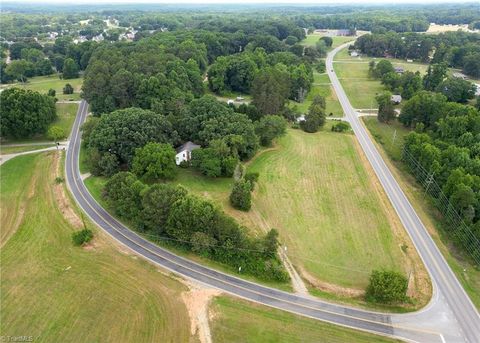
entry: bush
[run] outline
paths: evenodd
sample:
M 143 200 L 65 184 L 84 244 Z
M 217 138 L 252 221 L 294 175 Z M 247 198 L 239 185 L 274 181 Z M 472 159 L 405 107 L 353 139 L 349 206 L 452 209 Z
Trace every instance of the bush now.
M 56 177 L 55 179 L 55 183 L 57 184 L 61 184 L 62 183 L 65 181 L 63 177 Z
M 63 94 L 73 94 L 74 90 L 72 86 L 68 83 L 64 86 L 63 90 Z
M 250 210 L 251 206 L 251 191 L 252 187 L 250 182 L 245 180 L 238 180 L 234 185 L 232 191 L 230 195 L 230 202 L 233 207 L 242 211 L 246 211 Z
M 47 95 L 53 97 L 57 96 L 56 95 L 56 91 L 53 89 L 49 89 Z
M 369 301 L 388 304 L 389 303 L 402 302 L 407 299 L 406 293 L 408 286 L 408 281 L 406 277 L 399 273 L 394 271 L 382 271 L 374 270 L 371 275 L 369 284 L 366 290 L 366 299 Z
M 93 237 L 93 232 L 89 229 L 83 229 L 83 230 L 72 233 L 72 240 L 74 245 L 76 246 L 80 246 L 84 245 L 90 241 Z
M 255 183 L 257 182 L 259 177 L 259 173 L 257 172 L 250 172 L 246 174 L 244 178 L 246 182 L 247 181 L 250 182 L 251 186 L 251 191 L 253 191 L 255 187 Z
M 341 121 L 332 126 L 331 131 L 336 132 L 345 132 L 350 130 L 350 126 L 348 123 Z

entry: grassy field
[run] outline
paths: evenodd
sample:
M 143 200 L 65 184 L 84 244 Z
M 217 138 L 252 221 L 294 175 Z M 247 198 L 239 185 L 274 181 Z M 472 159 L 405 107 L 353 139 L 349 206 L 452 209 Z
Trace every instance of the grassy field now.
M 59 154 L 53 152 L 16 157 L 0 167 L 2 244 L 1 255 L 2 283 L 1 288 L 0 335 L 16 336 L 21 335 L 33 336 L 36 342 L 185 342 L 192 341 L 188 314 L 179 294 L 187 289 L 179 282 L 163 275 L 155 266 L 132 255 L 95 228 L 95 239 L 85 248 L 73 247 L 70 234 L 83 226 L 67 195 L 63 184 L 58 185 L 54 183 L 55 176 L 61 171 Z
M 73 125 L 78 107 L 78 103 L 56 103 L 56 108 L 57 118 L 49 127 L 53 126 L 57 126 L 61 127 L 64 131 L 67 137 L 70 135 L 70 132 Z M 34 137 L 27 139 L 14 139 L 4 140 L 3 143 L 8 145 L 9 144 L 31 143 L 34 142 L 44 142 L 49 141 L 46 134 L 41 134 Z M 26 150 L 33 150 L 37 147 L 31 147 L 31 149 Z
M 80 100 L 80 95 L 83 78 L 70 79 L 66 80 L 60 79 L 58 75 L 54 74 L 49 76 L 40 76 L 29 78 L 25 84 L 19 83 L 8 85 L 5 87 L 16 87 L 28 89 L 36 91 L 45 94 L 47 93 L 49 89 L 53 89 L 56 91 L 56 95 L 57 99 L 62 100 Z M 71 84 L 74 89 L 74 94 L 63 95 L 63 88 L 67 83 Z
M 326 113 L 328 117 L 331 112 L 333 117 L 343 117 L 343 111 L 336 95 L 335 91 L 331 85 L 328 75 L 326 73 L 322 74 L 314 71 L 314 82 L 312 88 L 308 94 L 306 98 L 303 103 L 298 103 L 291 101 L 289 104 L 290 108 L 296 106 L 298 111 L 302 113 L 307 113 L 310 105 L 316 95 L 320 95 L 325 97 L 326 103 Z
M 377 342 L 398 342 L 397 340 L 358 331 L 302 317 L 286 312 L 261 306 L 229 297 L 223 296 L 214 299 L 210 308 L 211 318 L 210 325 L 214 342 L 241 342 L 260 343 L 295 342 L 303 343 L 312 342 L 333 343 L 346 342 L 358 343 Z
M 249 166 L 248 170 L 260 172 L 260 180 L 254 198 L 253 213 L 258 213 L 269 226 L 279 229 L 281 239 L 288 248 L 288 253 L 293 263 L 317 279 L 338 285 L 361 289 L 365 287 L 371 270 L 377 268 L 390 268 L 398 270 L 404 270 L 406 259 L 398 245 L 403 242 L 393 233 L 400 235 L 402 229 L 393 211 L 389 206 L 376 181 L 367 171 L 354 142 L 354 137 L 350 135 L 325 132 L 310 134 L 295 130 L 290 130 L 288 135 L 280 140 L 277 149 L 265 152 L 257 157 Z
M 395 123 L 389 125 L 380 123 L 374 118 L 363 118 L 365 124 L 376 141 L 385 160 L 396 177 L 413 206 L 432 236 L 461 283 L 478 309 L 480 309 L 480 271 L 461 257 L 449 243 L 448 237 L 445 237 L 442 230 L 443 220 L 441 216 L 430 199 L 424 197 L 424 190 L 409 173 L 405 165 L 401 162 L 400 157 L 401 152 L 399 146 L 390 144 L 392 136 L 394 130 L 397 130 L 397 139 L 400 144 L 405 134 L 410 131 Z
M 300 42 L 302 45 L 309 46 L 315 46 L 315 45 L 321 37 L 326 35 L 319 33 L 314 33 L 312 34 L 308 34 L 305 39 Z M 333 49 L 338 46 L 349 41 L 355 40 L 354 39 L 354 37 L 336 36 L 332 36 L 333 41 L 331 49 Z

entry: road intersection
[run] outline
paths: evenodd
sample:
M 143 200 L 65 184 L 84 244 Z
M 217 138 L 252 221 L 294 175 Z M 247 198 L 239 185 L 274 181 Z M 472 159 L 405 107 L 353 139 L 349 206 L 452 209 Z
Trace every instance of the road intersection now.
M 431 276 L 434 289 L 434 295 L 429 305 L 421 311 L 405 314 L 387 314 L 358 309 L 289 293 L 244 280 L 222 272 L 217 271 L 176 255 L 152 243 L 130 230 L 99 205 L 88 191 L 81 177 L 79 169 L 79 160 L 81 141 L 80 125 L 86 120 L 88 105 L 85 101 L 81 101 L 72 132 L 66 158 L 66 179 L 73 197 L 93 222 L 115 239 L 143 257 L 179 275 L 245 299 L 312 318 L 352 328 L 398 338 L 412 342 L 480 342 L 480 316 L 454 275 L 387 167 L 355 113 L 333 70 L 333 57 L 343 46 L 332 51 L 327 58 L 327 70 L 343 109 L 359 141 L 423 260 Z

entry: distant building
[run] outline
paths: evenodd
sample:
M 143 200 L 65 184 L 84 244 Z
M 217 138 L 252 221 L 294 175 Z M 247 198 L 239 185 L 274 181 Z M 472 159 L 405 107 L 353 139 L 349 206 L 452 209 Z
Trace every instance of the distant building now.
M 465 74 L 458 72 L 454 72 L 452 75 L 453 77 L 460 78 L 464 80 L 468 78 L 467 77 Z
M 394 67 L 395 72 L 399 74 L 405 73 L 404 72 L 404 68 L 402 67 Z
M 93 37 L 92 40 L 96 42 L 100 42 L 104 40 L 104 36 L 101 34 L 98 35 Z
M 351 57 L 358 57 L 359 55 L 360 54 L 356 51 L 352 51 L 350 54 Z
M 392 95 L 391 97 L 391 101 L 396 104 L 397 104 L 401 103 L 402 99 L 401 95 Z
M 228 105 L 233 105 L 234 104 L 234 100 L 230 99 L 228 99 L 227 102 Z
M 176 149 L 177 154 L 175 159 L 178 166 L 181 162 L 186 161 L 190 161 L 191 159 L 191 153 L 193 150 L 201 148 L 201 146 L 197 145 L 190 141 L 187 142 Z
M 413 61 L 414 60 L 410 59 L 405 60 L 409 63 L 413 63 Z
M 475 83 L 474 85 L 476 86 L 475 96 L 480 96 L 480 84 Z
M 296 118 L 296 122 L 298 123 L 302 122 L 306 120 L 305 115 L 301 114 L 303 115 L 300 115 L 300 116 Z
M 242 101 L 245 99 L 243 97 L 239 96 L 237 98 L 236 96 L 236 101 Z

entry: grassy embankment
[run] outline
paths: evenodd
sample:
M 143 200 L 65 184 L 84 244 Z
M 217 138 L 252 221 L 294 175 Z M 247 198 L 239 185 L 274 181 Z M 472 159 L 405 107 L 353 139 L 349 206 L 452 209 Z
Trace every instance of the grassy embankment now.
M 145 342 L 192 341 L 188 313 L 179 293 L 188 289 L 179 282 L 161 274 L 155 266 L 128 253 L 106 236 L 87 223 L 95 232 L 94 240 L 86 248 L 74 247 L 71 241 L 71 232 L 82 228 L 83 224 L 71 203 L 63 184 L 55 184 L 54 179 L 63 170 L 56 152 L 20 156 L 0 166 L 1 176 L 1 259 L 2 279 L 1 288 L 0 335 L 31 335 L 39 342 L 73 341 L 78 342 L 115 342 L 140 341 Z
M 433 238 L 477 308 L 480 308 L 480 270 L 476 268 L 461 256 L 449 242 L 449 239 L 444 234 L 442 217 L 430 199 L 425 197 L 423 188 L 416 181 L 408 171 L 407 167 L 401 162 L 401 149 L 403 137 L 410 131 L 397 122 L 389 124 L 379 123 L 376 118 L 363 118 L 366 126 L 377 143 L 380 151 L 389 165 L 390 169 L 394 174 L 399 183 Z M 396 144 L 392 144 L 393 133 L 396 129 Z
M 307 134 L 301 131 L 291 130 L 278 143 L 276 147 L 260 153 L 248 166 L 248 170 L 260 172 L 260 180 L 254 193 L 252 210 L 248 212 L 237 211 L 230 206 L 228 199 L 233 179 L 220 178 L 214 179 L 204 177 L 191 170 L 179 169 L 179 174 L 173 182 L 185 186 L 189 191 L 214 201 L 256 235 L 270 228 L 278 228 L 282 242 L 287 245 L 290 258 L 312 285 L 331 294 L 345 296 L 343 288 L 352 289 L 357 296 L 366 285 L 371 270 L 375 268 L 391 268 L 408 273 L 412 270 L 414 277 L 414 294 L 419 298 L 418 303 L 423 303 L 427 300 L 430 289 L 425 273 L 414 250 L 402 251 L 402 245 L 409 246 L 410 242 L 366 161 L 361 158 L 353 136 L 329 132 L 328 128 L 316 134 Z M 87 187 L 98 200 L 106 179 L 91 177 L 86 180 Z
M 265 307 L 229 297 L 222 296 L 213 300 L 210 310 L 211 316 L 210 325 L 214 342 L 248 342 L 252 343 L 259 342 L 263 343 L 268 342 L 300 342 L 304 343 L 309 342 L 336 343 L 341 342 L 361 343 L 379 342 L 398 342 L 397 340 L 345 328 L 311 319 L 300 317 L 290 313 Z

